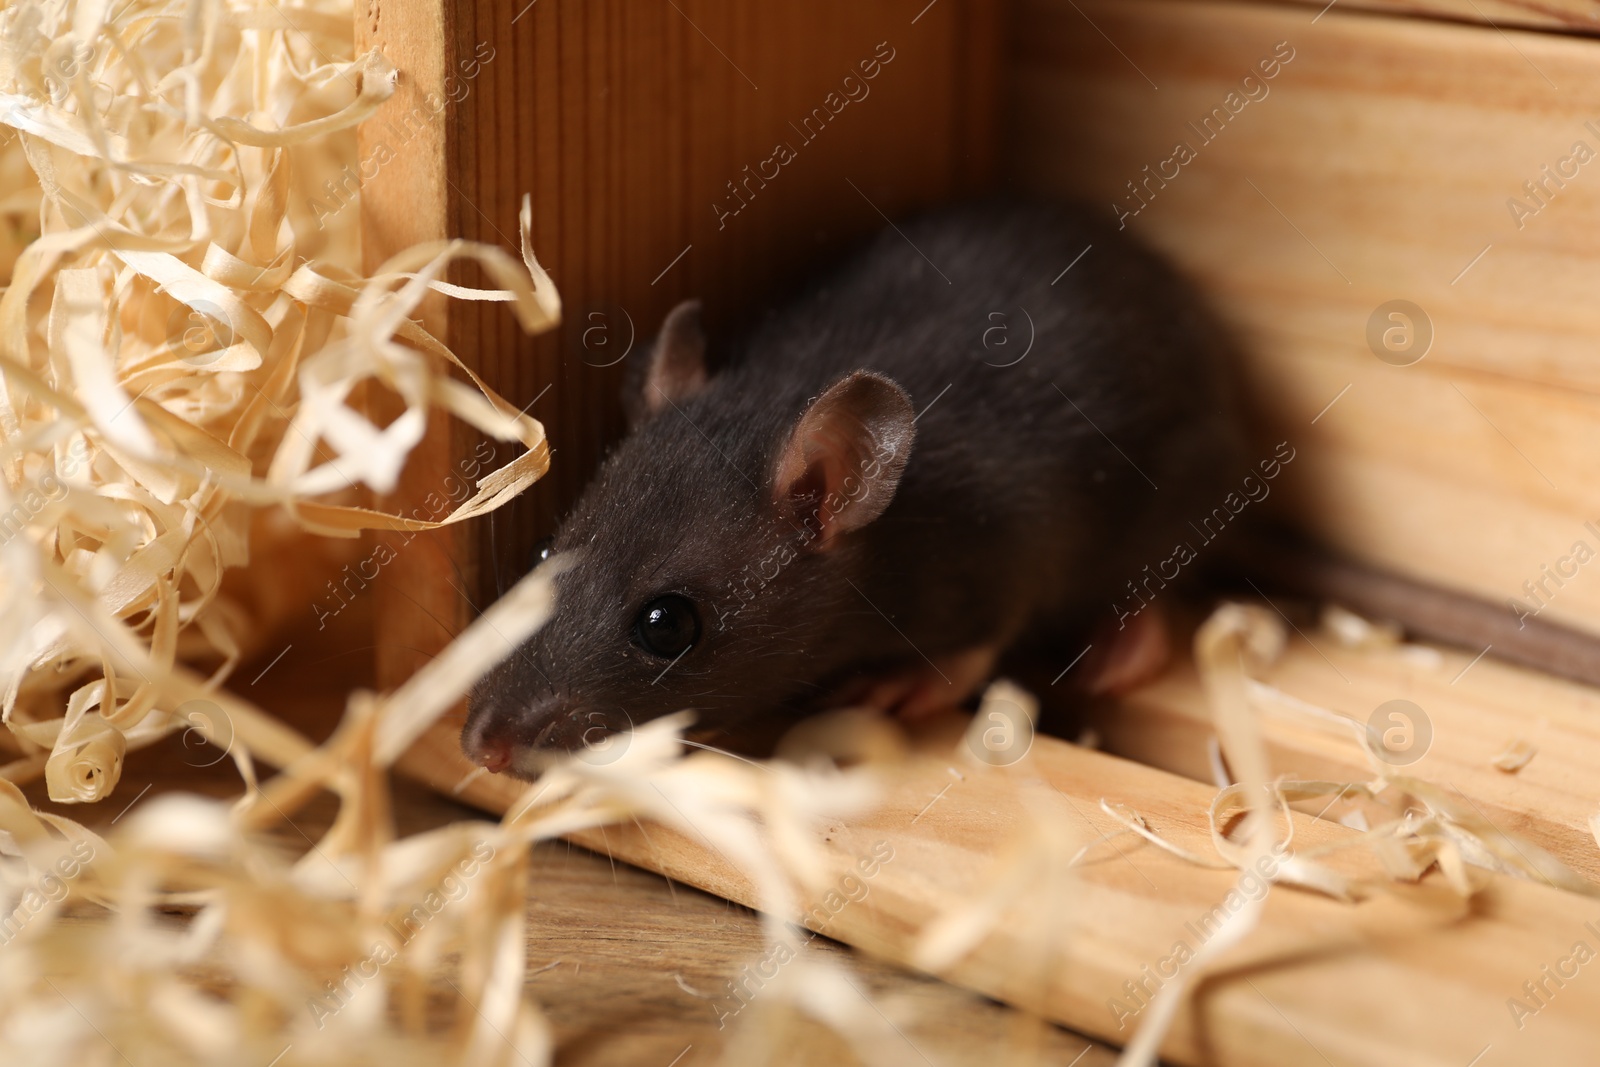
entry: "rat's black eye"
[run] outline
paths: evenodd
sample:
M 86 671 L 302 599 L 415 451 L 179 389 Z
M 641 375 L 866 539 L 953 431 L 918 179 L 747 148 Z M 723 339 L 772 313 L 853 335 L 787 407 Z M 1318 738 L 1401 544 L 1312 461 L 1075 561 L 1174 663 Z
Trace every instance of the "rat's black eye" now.
M 548 536 L 539 540 L 533 547 L 532 560 L 533 566 L 537 566 L 549 559 L 553 553 L 554 537 Z
M 635 624 L 636 639 L 642 648 L 653 655 L 665 658 L 676 658 L 688 650 L 700 638 L 700 620 L 694 603 L 681 595 L 669 594 L 650 601 L 641 609 Z

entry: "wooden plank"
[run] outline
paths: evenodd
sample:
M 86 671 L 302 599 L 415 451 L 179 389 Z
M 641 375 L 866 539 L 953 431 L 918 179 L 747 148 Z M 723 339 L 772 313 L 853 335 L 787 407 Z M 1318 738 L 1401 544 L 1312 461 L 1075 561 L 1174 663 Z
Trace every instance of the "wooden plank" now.
M 1353 906 L 1303 892 L 1275 890 L 1267 899 L 1261 925 L 1186 1002 L 1161 1055 L 1179 1064 L 1297 1065 L 1439 1065 L 1581 1062 L 1592 1042 L 1592 1019 L 1600 1007 L 1600 985 L 1570 981 L 1518 1027 L 1507 998 L 1527 996 L 1521 983 L 1543 979 L 1541 968 L 1570 956 L 1579 938 L 1594 949 L 1594 902 L 1540 885 L 1504 878 L 1462 907 L 1435 886 L 1384 892 Z M 830 865 L 824 880 L 841 878 L 884 841 L 894 854 L 873 876 L 866 896 L 831 915 L 826 932 L 871 954 L 906 963 L 919 929 L 969 897 L 993 866 L 1005 840 L 1029 816 L 1019 804 L 1018 781 L 1035 775 L 1053 789 L 1050 816 L 1091 842 L 1118 827 L 1097 808 L 1102 798 L 1136 807 L 1168 839 L 1200 851 L 1210 847 L 1205 814 L 1212 790 L 1168 774 L 1041 737 L 1028 761 L 1003 774 L 952 773 L 948 761 L 917 762 L 892 780 L 884 809 L 857 824 L 828 826 L 821 837 Z M 1184 944 L 1191 953 L 1207 938 L 1209 916 L 1235 884 L 1229 873 L 1194 868 L 1165 852 L 1125 841 L 1099 844 L 1074 879 L 1056 885 L 1019 884 L 1021 913 L 1012 909 L 980 945 L 943 973 L 943 977 L 1120 1045 L 1130 1038 L 1147 994 L 1163 982 L 1152 974 Z M 694 840 L 653 827 L 648 838 L 630 827 L 591 836 L 595 847 L 742 903 L 756 903 L 748 882 Z M 1348 830 L 1296 815 L 1297 847 L 1332 840 Z
M 769 953 L 756 915 L 694 890 L 670 885 L 657 874 L 607 860 L 603 846 L 595 853 L 554 842 L 535 847 L 528 905 L 528 990 L 552 1025 L 561 1067 L 613 1067 L 618 1064 L 689 1067 L 742 1062 L 740 1042 L 759 1026 L 770 1027 L 784 1053 L 776 1062 L 797 1065 L 856 1064 L 841 1037 L 807 1017 L 793 1018 L 771 1010 L 775 996 L 757 994 L 744 1010 L 730 993 Z M 1030 1026 L 1014 1010 L 966 990 L 905 971 L 889 963 L 849 951 L 825 937 L 815 938 L 808 948 L 849 971 L 853 984 L 889 1018 L 897 1032 L 884 1051 L 899 1054 L 901 1064 L 924 1064 L 924 1058 L 943 1067 L 992 1067 L 998 1054 L 1006 1062 L 1113 1067 L 1116 1052 L 1056 1026 Z
M 1337 2 L 1340 11 L 1367 10 L 1397 15 L 1428 17 L 1472 23 L 1495 28 L 1520 27 L 1590 34 L 1600 33 L 1600 3 L 1595 0 L 1332 0 L 1285 0 L 1291 3 L 1312 7 L 1313 14 L 1332 9 Z
M 1600 524 L 1600 484 L 1584 455 L 1600 424 L 1600 400 L 1586 393 L 1471 373 L 1446 380 L 1354 356 L 1313 340 L 1263 336 L 1254 342 L 1250 370 L 1263 439 L 1292 441 L 1298 455 L 1269 506 L 1292 517 L 1324 543 L 1398 573 L 1467 591 L 1498 605 L 1520 604 L 1544 617 L 1594 632 L 1600 629 L 1600 586 L 1571 560 L 1579 541 L 1600 552 L 1600 537 L 1588 528 Z M 1546 578 L 1557 563 L 1572 575 Z
M 446 100 L 446 57 L 440 48 L 446 16 L 443 0 L 366 0 L 356 6 L 355 31 L 357 54 L 376 46 L 402 72 L 393 94 L 368 121 L 357 127 L 363 267 L 373 273 L 390 257 L 414 245 L 448 236 L 450 214 L 445 159 L 447 127 L 435 106 Z M 439 580 L 448 562 L 466 560 L 468 542 L 459 526 L 411 535 L 376 535 L 368 543 L 386 542 L 395 556 L 371 590 L 380 624 L 373 654 L 379 677 L 398 682 L 443 646 L 443 635 L 456 632 L 468 621 L 467 607 L 450 583 Z M 403 473 L 399 487 L 376 505 L 390 511 L 414 513 L 445 485 L 464 443 L 458 430 L 442 419 L 433 419 Z M 419 307 L 421 323 L 437 336 L 449 336 L 451 307 L 442 295 L 429 293 Z M 400 410 L 394 400 L 374 391 L 368 395 L 379 417 L 393 417 Z
M 1366 618 L 1397 622 L 1412 641 L 1437 643 L 1492 655 L 1497 659 L 1537 672 L 1589 686 L 1600 686 L 1600 642 L 1591 634 L 1527 612 L 1520 612 L 1443 587 L 1428 585 L 1330 556 L 1302 545 L 1262 538 L 1245 540 L 1233 554 L 1240 572 L 1256 585 L 1252 592 L 1336 604 Z
M 1600 512 L 1600 470 L 1583 460 L 1600 420 L 1600 307 L 1589 296 L 1600 282 L 1600 259 L 1588 237 L 1600 224 L 1600 171 L 1584 166 L 1559 189 L 1543 175 L 1583 142 L 1600 155 L 1600 118 L 1591 108 L 1600 87 L 1600 42 L 1332 11 L 1312 23 L 1298 7 L 1148 0 L 1074 5 L 1063 0 L 1026 0 L 1018 14 L 1011 169 L 1020 181 L 1038 190 L 1087 198 L 1172 255 L 1211 295 L 1247 345 L 1249 389 L 1263 449 L 1287 438 L 1301 456 L 1271 505 L 1349 556 L 1502 603 L 1570 550 Z M 1419 305 L 1433 325 L 1434 341 L 1422 361 L 1404 367 L 1380 359 L 1368 343 L 1368 323 L 1397 298 Z M 1574 580 L 1548 601 L 1551 618 L 1600 631 L 1600 582 Z M 1535 214 L 1510 209 L 1513 199 L 1536 208 L 1523 183 L 1539 179 L 1551 190 Z M 1180 141 L 1194 153 L 1187 165 L 1169 164 Z M 1196 130 L 1217 108 L 1209 139 Z
M 1469 797 L 1496 827 L 1534 842 L 1600 885 L 1600 852 L 1588 822 L 1600 809 L 1600 783 L 1593 771 L 1600 762 L 1600 690 L 1498 661 L 1491 655 L 1413 645 L 1381 650 L 1343 647 L 1331 635 L 1306 623 L 1291 639 L 1284 657 L 1257 678 L 1277 694 L 1262 690 L 1258 706 L 1276 772 L 1310 780 L 1369 781 L 1376 775 L 1355 734 L 1370 721 L 1380 730 L 1412 727 L 1393 770 L 1430 781 L 1457 795 Z M 1185 661 L 1127 697 L 1098 706 L 1089 718 L 1107 751 L 1200 781 L 1211 782 L 1212 716 L 1192 662 Z M 1491 761 L 1519 738 L 1536 745 L 1534 758 L 1514 775 L 1494 768 Z M 1409 702 L 1402 722 L 1381 709 L 1395 699 Z

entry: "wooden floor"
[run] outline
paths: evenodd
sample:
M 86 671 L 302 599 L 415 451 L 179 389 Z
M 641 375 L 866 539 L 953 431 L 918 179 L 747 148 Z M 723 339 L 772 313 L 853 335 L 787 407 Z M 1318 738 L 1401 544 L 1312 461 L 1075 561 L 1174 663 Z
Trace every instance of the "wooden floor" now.
M 639 1065 L 643 1067 L 687 1067 L 743 1061 L 739 1054 L 723 1059 L 742 1019 L 720 1030 L 712 1003 L 691 991 L 716 992 L 763 952 L 759 921 L 752 911 L 564 842 L 543 845 L 534 851 L 528 911 L 528 992 L 546 1011 L 559 1041 L 556 1062 L 564 1067 Z M 1075 1067 L 1105 1067 L 1116 1059 L 1105 1047 L 1054 1026 L 1042 1025 L 986 998 L 870 960 L 824 938 L 816 939 L 825 952 L 848 956 L 859 983 L 906 1041 L 900 1063 L 915 1065 L 1071 1064 Z M 175 740 L 130 756 L 116 794 L 99 812 L 49 805 L 39 784 L 27 790 L 34 804 L 103 827 L 128 807 L 170 790 L 187 790 L 218 796 L 235 796 L 240 786 L 228 760 L 206 769 L 189 765 L 208 761 Z M 256 685 L 238 684 L 252 699 L 285 716 L 314 737 L 327 734 L 340 713 L 344 693 L 365 683 L 367 657 L 358 649 L 287 671 L 272 670 Z M 802 1020 L 777 1019 L 767 1014 L 780 1054 L 770 1062 L 791 1065 L 845 1065 L 857 1062 L 830 1032 Z M 396 816 L 402 833 L 416 832 L 480 814 L 403 780 L 395 785 Z M 305 808 L 283 832 L 294 848 L 324 833 L 336 811 L 330 798 Z M 238 672 L 239 679 L 254 678 L 263 664 Z

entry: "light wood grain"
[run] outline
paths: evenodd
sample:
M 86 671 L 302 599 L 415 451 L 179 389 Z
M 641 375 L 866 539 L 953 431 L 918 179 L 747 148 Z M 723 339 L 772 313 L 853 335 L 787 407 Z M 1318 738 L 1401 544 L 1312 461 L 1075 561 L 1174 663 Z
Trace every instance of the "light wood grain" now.
M 1453 20 L 1493 27 L 1524 27 L 1580 33 L 1600 33 L 1600 4 L 1593 0 L 1332 0 L 1284 0 L 1313 9 L 1307 15 L 1336 8 L 1341 11 L 1368 10 L 1404 16 L 1417 16 Z
M 365 0 L 356 6 L 356 49 L 379 48 L 401 72 L 394 95 L 358 130 L 358 158 L 364 162 L 360 198 L 363 261 L 366 270 L 373 273 L 390 257 L 417 244 L 451 237 L 449 175 L 444 165 L 449 126 L 430 101 L 444 100 L 449 59 L 442 47 L 447 8 L 440 0 Z M 395 685 L 439 650 L 467 621 L 469 607 L 458 592 L 463 568 L 475 574 L 468 538 L 459 526 L 409 535 L 376 535 L 368 540 L 369 551 L 380 539 L 387 542 L 395 555 L 371 590 L 380 622 L 373 654 L 380 677 Z M 385 510 L 415 513 L 429 495 L 438 492 L 469 445 L 463 434 L 442 418 L 433 418 L 403 472 L 398 490 L 376 503 Z M 419 307 L 421 323 L 437 337 L 450 337 L 452 307 L 442 295 L 430 292 Z M 399 414 L 395 399 L 375 391 L 368 396 L 380 419 Z
M 1583 938 L 1593 950 L 1598 938 L 1583 925 L 1600 914 L 1593 901 L 1531 883 L 1501 880 L 1464 908 L 1434 887 L 1382 893 L 1355 906 L 1292 890 L 1271 893 L 1260 927 L 1189 998 L 1162 1052 L 1177 1064 L 1284 1065 L 1439 1065 L 1544 1063 L 1578 1064 L 1588 1055 L 1600 986 L 1571 981 L 1519 1030 L 1506 1003 Z M 1024 914 L 1013 914 L 943 976 L 1010 1003 L 1034 1009 L 1090 1035 L 1122 1044 L 1133 1031 L 1111 1002 L 1136 1006 L 1128 988 L 1184 942 L 1191 951 L 1204 941 L 1196 925 L 1229 893 L 1232 875 L 1194 868 L 1160 850 L 1123 841 L 1100 843 L 1076 879 Z M 879 842 L 889 841 L 895 855 L 870 881 L 868 894 L 835 914 L 826 932 L 877 956 L 905 962 L 918 929 L 975 890 L 1021 818 L 1013 777 L 950 773 L 948 762 L 936 760 L 895 779 L 884 810 L 855 824 L 829 826 L 823 835 L 833 878 L 841 877 Z M 1133 806 L 1167 838 L 1198 851 L 1206 847 L 1205 813 L 1212 790 L 1151 769 L 1041 737 L 1026 768 L 1052 786 L 1052 816 L 1093 842 L 1117 826 L 1097 809 L 1102 798 Z M 595 846 L 740 902 L 755 903 L 750 886 L 695 840 L 653 829 L 649 837 L 617 828 Z M 1348 831 L 1297 815 L 1296 839 L 1302 848 Z
M 1083 197 L 1111 216 L 1140 204 L 1127 188 L 1189 141 L 1197 157 L 1151 194 L 1126 227 L 1170 253 L 1213 298 L 1248 348 L 1247 376 L 1262 448 L 1287 438 L 1300 454 L 1273 503 L 1332 546 L 1360 559 L 1503 602 L 1586 535 L 1584 523 L 1600 516 L 1600 469 L 1587 460 L 1600 422 L 1600 306 L 1593 301 L 1600 265 L 1591 236 L 1600 226 L 1600 166 L 1586 166 L 1519 229 L 1507 206 L 1580 140 L 1600 152 L 1595 100 L 1600 97 L 1600 41 L 1331 11 L 1313 24 L 1301 7 L 1184 2 L 1068 3 L 1064 0 L 1025 0 L 1019 11 L 1012 85 L 1012 169 L 1034 189 Z M 1380 361 L 1366 343 L 1368 320 L 1393 298 L 1414 301 L 1434 323 L 1435 341 L 1423 361 L 1403 368 Z M 1207 143 L 1190 127 L 1225 102 L 1278 46 L 1295 56 Z M 1586 575 L 1562 588 L 1550 616 L 1600 631 L 1600 580 Z

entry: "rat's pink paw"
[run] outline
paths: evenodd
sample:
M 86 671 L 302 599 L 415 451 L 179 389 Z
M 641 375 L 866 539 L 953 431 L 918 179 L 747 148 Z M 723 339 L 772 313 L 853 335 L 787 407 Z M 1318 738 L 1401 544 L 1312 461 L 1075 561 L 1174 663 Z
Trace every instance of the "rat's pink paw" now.
M 998 649 L 991 646 L 980 647 L 936 658 L 931 664 L 927 663 L 872 680 L 862 688 L 853 703 L 879 709 L 906 722 L 919 721 L 961 704 L 989 679 L 998 657 Z
M 1168 623 L 1159 608 L 1152 606 L 1130 619 L 1120 630 L 1108 624 L 1098 631 L 1094 642 L 1095 648 L 1082 683 L 1083 688 L 1093 695 L 1122 695 L 1153 679 L 1164 670 L 1172 655 Z

